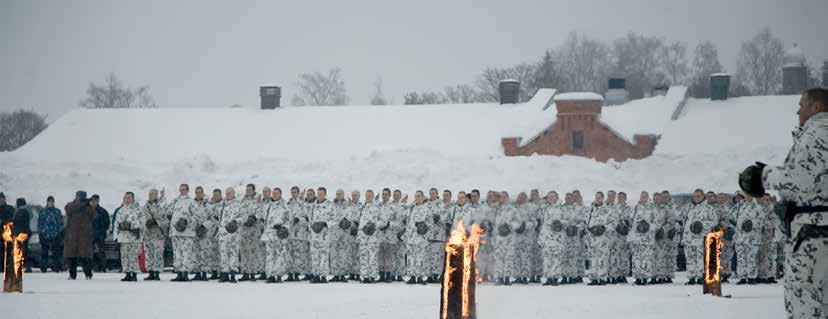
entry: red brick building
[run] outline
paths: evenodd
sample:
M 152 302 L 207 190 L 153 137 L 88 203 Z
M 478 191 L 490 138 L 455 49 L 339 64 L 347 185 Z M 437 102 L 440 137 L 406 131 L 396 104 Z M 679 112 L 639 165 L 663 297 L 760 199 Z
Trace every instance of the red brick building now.
M 652 154 L 659 137 L 654 134 L 635 134 L 632 142 L 600 120 L 603 106 L 603 99 L 600 95 L 593 93 L 568 93 L 556 95 L 555 100 L 555 106 L 557 111 L 556 120 L 524 144 L 520 137 L 504 137 L 501 142 L 506 156 L 528 156 L 533 154 L 546 155 L 574 155 L 591 158 L 603 162 L 613 159 L 617 161 L 623 161 L 629 159 L 641 159 Z

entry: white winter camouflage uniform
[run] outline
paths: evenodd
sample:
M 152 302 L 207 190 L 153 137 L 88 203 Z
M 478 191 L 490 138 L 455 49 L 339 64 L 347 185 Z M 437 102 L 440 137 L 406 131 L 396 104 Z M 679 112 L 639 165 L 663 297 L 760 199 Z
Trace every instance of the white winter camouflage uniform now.
M 195 229 L 197 225 L 195 218 L 196 205 L 194 200 L 186 196 L 180 196 L 167 205 L 167 210 L 171 212 L 170 229 L 170 236 L 172 241 L 174 261 L 174 269 L 178 272 L 189 272 L 194 271 L 196 266 L 195 233 Z M 176 224 L 180 221 L 186 221 L 185 227 L 182 231 L 176 230 Z
M 122 272 L 128 273 L 132 272 L 136 273 L 140 271 L 138 258 L 140 253 L 142 238 L 141 233 L 144 226 L 144 219 L 139 203 L 134 202 L 130 205 L 123 205 L 118 213 L 115 221 L 115 225 L 119 230 L 117 233 L 117 240 L 120 245 Z M 121 229 L 121 225 L 128 226 L 128 229 Z

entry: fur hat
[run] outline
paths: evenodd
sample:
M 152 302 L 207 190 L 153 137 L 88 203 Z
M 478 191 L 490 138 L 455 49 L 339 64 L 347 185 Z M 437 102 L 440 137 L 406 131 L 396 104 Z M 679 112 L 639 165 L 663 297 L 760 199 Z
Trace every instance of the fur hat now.
M 26 200 L 23 198 L 17 198 L 16 203 L 16 207 L 18 208 L 23 207 L 27 205 Z

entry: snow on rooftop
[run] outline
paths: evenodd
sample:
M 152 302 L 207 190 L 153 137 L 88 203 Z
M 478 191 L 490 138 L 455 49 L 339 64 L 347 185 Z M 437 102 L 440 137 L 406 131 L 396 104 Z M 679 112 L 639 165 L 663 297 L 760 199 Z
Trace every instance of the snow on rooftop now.
M 597 93 L 591 92 L 570 92 L 566 93 L 560 93 L 555 96 L 555 101 L 566 100 L 594 100 L 603 101 L 603 97 Z
M 679 104 L 683 101 L 686 94 L 687 88 L 683 86 L 674 86 L 669 89 L 666 95 L 634 100 L 622 105 L 607 107 L 602 108 L 601 120 L 629 142 L 634 144 L 634 135 L 639 134 L 661 134 L 666 126 L 670 124 L 671 115 Z

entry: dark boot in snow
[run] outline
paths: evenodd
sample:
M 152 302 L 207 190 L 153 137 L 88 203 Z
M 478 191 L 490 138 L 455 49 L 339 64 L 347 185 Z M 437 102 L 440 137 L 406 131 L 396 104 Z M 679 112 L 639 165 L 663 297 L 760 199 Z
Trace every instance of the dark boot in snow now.
M 209 280 L 217 280 L 221 277 L 219 277 L 219 272 L 215 271 L 214 270 L 211 274 L 211 278 L 210 276 Z
M 547 278 L 546 282 L 542 284 L 544 285 L 542 286 L 557 286 L 558 284 L 558 282 L 557 278 Z
M 229 278 L 228 282 L 231 283 L 237 283 L 236 277 L 236 273 L 235 272 L 231 272 Z
M 219 276 L 218 282 L 220 283 L 224 283 L 229 282 L 229 274 L 225 272 L 221 272 Z
M 276 280 L 274 276 L 272 276 L 266 279 L 266 283 L 276 283 Z

